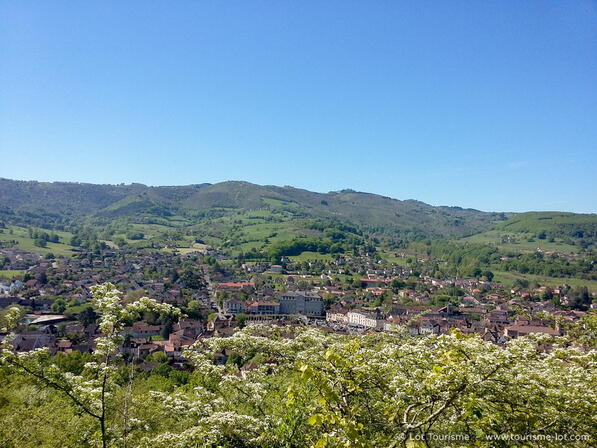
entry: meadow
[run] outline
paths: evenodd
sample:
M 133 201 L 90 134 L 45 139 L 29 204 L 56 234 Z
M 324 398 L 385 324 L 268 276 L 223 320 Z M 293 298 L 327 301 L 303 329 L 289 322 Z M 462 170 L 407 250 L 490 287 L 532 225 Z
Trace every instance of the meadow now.
M 60 239 L 59 243 L 48 242 L 45 248 L 39 247 L 34 244 L 34 239 L 28 235 L 28 228 L 16 226 L 9 226 L 5 229 L 1 229 L 0 238 L 0 246 L 3 242 L 7 247 L 15 247 L 24 251 L 36 252 L 44 255 L 51 253 L 57 256 L 71 256 L 73 253 L 72 249 L 75 248 L 69 244 L 72 234 L 68 232 L 53 230 L 47 230 L 39 228 L 33 228 L 36 230 L 58 235 Z

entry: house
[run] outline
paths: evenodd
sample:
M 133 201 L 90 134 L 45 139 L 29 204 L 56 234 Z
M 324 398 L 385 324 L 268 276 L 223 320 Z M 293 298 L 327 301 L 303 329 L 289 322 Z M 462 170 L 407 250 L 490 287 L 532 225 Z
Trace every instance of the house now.
M 201 334 L 203 330 L 203 326 L 201 322 L 195 319 L 189 318 L 181 318 L 177 323 L 173 325 L 173 332 L 171 335 L 177 332 L 184 332 L 184 335 L 191 338 L 195 338 Z
M 125 334 L 130 334 L 134 338 L 148 338 L 159 335 L 163 328 L 163 326 L 159 325 L 150 325 L 144 322 L 140 321 L 141 322 L 136 322 L 130 327 L 126 327 L 123 332 Z
M 49 325 L 35 331 L 26 331 L 16 335 L 13 341 L 13 345 L 16 351 L 23 352 L 45 347 L 54 346 L 56 339 L 56 327 Z
M 183 354 L 183 349 L 191 345 L 196 341 L 189 329 L 174 332 L 169 335 L 168 341 L 158 341 L 154 343 L 162 346 L 165 353 L 170 357 L 177 359 L 181 358 Z
M 386 279 L 378 278 L 362 278 L 361 280 L 360 278 L 361 287 L 366 288 L 381 288 L 386 287 L 388 282 Z
M 419 334 L 441 334 L 442 330 L 440 323 L 434 319 L 427 319 L 423 318 L 420 323 L 419 328 Z
M 73 350 L 73 343 L 69 340 L 60 340 L 56 342 L 55 346 L 58 352 L 71 353 Z
M 24 283 L 21 281 L 19 280 L 15 280 L 11 283 L 9 293 L 12 294 L 24 288 Z
M 469 296 L 468 296 L 461 298 L 460 305 L 462 307 L 474 307 L 479 305 L 480 303 L 478 300 L 473 297 Z
M 384 323 L 384 317 L 379 311 L 352 310 L 347 313 L 348 325 L 353 326 L 377 329 L 383 329 Z
M 248 303 L 246 307 L 250 313 L 255 314 L 268 314 L 266 315 L 279 314 L 280 312 L 280 305 L 278 302 L 268 301 L 255 301 Z
M 18 304 L 22 304 L 22 299 L 19 297 L 7 296 L 9 297 L 0 297 L 0 308 L 3 308 L 8 307 L 12 305 Z
M 9 285 L 2 283 L 0 283 L 0 294 L 9 294 L 11 289 Z
M 254 283 L 252 282 L 240 281 L 242 282 L 220 282 L 216 285 L 218 290 L 241 290 L 250 293 L 254 290 Z
M 241 299 L 232 298 L 224 301 L 224 312 L 227 314 L 232 314 L 234 315 L 246 312 L 245 311 L 245 304 Z
M 521 325 L 513 325 L 509 326 L 504 329 L 504 335 L 511 338 L 515 338 L 521 336 L 525 336 L 530 334 L 537 333 L 546 334 L 554 336 L 560 336 L 560 331 L 551 327 L 542 325 L 529 325 L 523 324 Z
M 136 346 L 135 354 L 136 358 L 144 359 L 146 356 L 156 351 L 160 350 L 160 346 L 156 344 L 152 343 L 145 343 L 147 344 L 142 344 L 137 347 Z
M 490 312 L 486 315 L 485 320 L 487 325 L 495 325 L 493 324 L 502 325 L 506 325 L 511 323 L 510 312 L 506 310 L 499 310 L 497 309 Z
M 348 315 L 349 309 L 347 308 L 332 308 L 326 312 L 326 322 L 338 323 L 344 325 L 348 325 L 348 318 L 347 313 Z
M 241 268 L 247 272 L 261 273 L 266 271 L 267 269 L 267 264 L 261 263 L 256 263 L 252 264 L 246 263 L 247 264 L 242 264 Z
M 324 307 L 322 298 L 318 295 L 314 293 L 305 291 L 288 291 L 277 297 L 280 304 L 280 314 L 303 314 L 307 315 L 320 316 L 324 314 Z
M 383 327 L 384 331 L 392 332 L 394 331 L 398 331 L 403 322 L 402 318 L 399 316 L 390 316 L 385 319 Z

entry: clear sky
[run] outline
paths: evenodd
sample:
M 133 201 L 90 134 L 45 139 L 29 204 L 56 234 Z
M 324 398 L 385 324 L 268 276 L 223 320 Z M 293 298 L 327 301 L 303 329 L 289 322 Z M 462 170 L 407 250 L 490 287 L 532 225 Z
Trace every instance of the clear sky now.
M 260 184 L 291 185 L 321 192 L 349 188 L 405 199 L 413 198 L 436 205 L 455 205 L 495 211 L 562 210 L 597 213 L 597 4 L 595 0 L 374 1 L 282 1 L 34 1 L 0 1 L 0 178 L 173 185 L 245 179 Z

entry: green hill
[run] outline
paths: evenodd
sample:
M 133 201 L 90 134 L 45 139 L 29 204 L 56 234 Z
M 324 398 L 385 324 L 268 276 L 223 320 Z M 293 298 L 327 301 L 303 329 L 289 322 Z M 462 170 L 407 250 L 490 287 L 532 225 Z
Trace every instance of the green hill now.
M 517 214 L 491 213 L 457 207 L 437 207 L 413 200 L 399 200 L 375 194 L 346 190 L 322 193 L 286 186 L 257 185 L 240 181 L 180 186 L 153 187 L 140 184 L 102 185 L 78 183 L 19 181 L 0 179 L 0 224 L 66 230 L 83 236 L 96 228 L 98 240 L 124 241 L 140 247 L 154 243 L 187 247 L 197 241 L 205 242 L 233 253 L 260 250 L 298 238 L 324 238 L 330 244 L 377 244 L 381 241 L 406 241 L 423 238 L 464 237 L 473 242 L 510 245 L 526 250 L 534 250 L 544 244 L 547 248 L 568 252 L 594 244 L 597 231 L 597 216 L 557 212 L 533 212 Z M 323 231 L 334 222 L 349 226 L 333 237 Z M 135 232 L 145 235 L 132 241 L 126 236 Z
M 174 187 L 151 187 L 139 184 L 123 185 L 101 185 L 57 182 L 53 183 L 15 181 L 0 178 L 0 218 L 7 223 L 26 225 L 41 225 L 52 226 L 79 219 L 91 220 L 105 218 L 125 217 L 134 219 L 145 216 L 164 217 L 178 214 L 190 217 L 197 222 L 207 216 L 220 217 L 239 212 L 264 210 L 294 218 L 299 217 L 323 218 L 350 222 L 366 227 L 374 233 L 390 233 L 401 232 L 405 234 L 427 236 L 467 235 L 492 226 L 495 221 L 505 218 L 500 214 L 483 212 L 452 207 L 435 207 L 413 200 L 402 201 L 373 194 L 345 190 L 337 192 L 319 193 L 291 187 L 262 186 L 244 182 L 227 182 Z
M 531 252 L 540 249 L 547 252 L 570 253 L 575 253 L 597 244 L 597 215 L 591 214 L 579 214 L 560 212 L 528 212 L 513 215 L 507 220 L 496 224 L 495 228 L 468 237 L 464 240 L 474 243 L 479 243 L 495 245 L 503 249 L 522 252 Z
M 597 222 L 596 215 L 592 214 L 581 214 L 558 212 L 529 212 L 516 215 L 506 222 L 500 223 L 496 228 L 505 231 L 535 234 L 538 236 L 557 237 L 564 238 L 568 237 L 577 238 L 595 238 L 597 235 Z

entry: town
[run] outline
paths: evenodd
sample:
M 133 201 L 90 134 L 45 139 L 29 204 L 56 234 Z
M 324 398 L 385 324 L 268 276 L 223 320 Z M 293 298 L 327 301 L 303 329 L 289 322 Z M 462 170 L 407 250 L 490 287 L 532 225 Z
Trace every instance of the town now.
M 46 256 L 13 248 L 0 249 L 5 272 L 23 272 L 10 279 L 0 280 L 0 308 L 16 306 L 22 310 L 22 322 L 13 344 L 17 352 L 47 347 L 51 353 L 93 352 L 96 339 L 101 336 L 96 321 L 98 316 L 90 304 L 90 287 L 107 282 L 113 282 L 128 301 L 144 296 L 179 307 L 187 316 L 177 321 L 163 320 L 149 314 L 125 328 L 120 353 L 141 363 L 151 353 L 164 352 L 172 363 L 184 363 L 184 349 L 202 338 L 227 337 L 245 326 L 257 324 L 272 326 L 313 326 L 330 333 L 353 334 L 406 331 L 411 335 L 447 334 L 456 329 L 464 334 L 477 333 L 485 340 L 500 345 L 516 337 L 536 333 L 559 336 L 588 313 L 586 308 L 596 308 L 588 291 L 575 291 L 569 286 L 551 287 L 510 287 L 482 278 L 447 277 L 439 278 L 371 256 L 337 256 L 333 260 L 295 261 L 283 256 L 280 264 L 239 262 L 215 250 L 207 249 L 203 252 L 131 251 L 107 248 L 98 254 L 82 251 L 70 257 Z M 587 303 L 584 310 L 574 304 Z
M 597 114 L 597 2 L 469 2 L 208 1 L 156 2 L 106 0 L 86 2 L 13 1 L 0 4 L 0 448 L 582 448 L 597 447 Z

